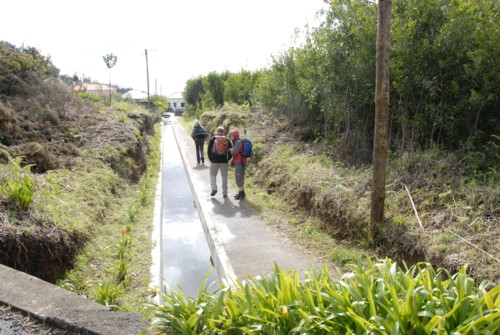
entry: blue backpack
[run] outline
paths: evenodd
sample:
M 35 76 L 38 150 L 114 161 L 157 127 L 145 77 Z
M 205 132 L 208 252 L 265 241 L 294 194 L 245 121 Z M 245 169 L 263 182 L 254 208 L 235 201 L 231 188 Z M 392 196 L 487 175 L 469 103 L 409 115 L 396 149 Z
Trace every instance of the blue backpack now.
M 242 140 L 241 138 L 242 146 L 242 156 L 246 158 L 247 158 L 251 157 L 252 153 L 252 142 L 247 138 L 243 138 Z

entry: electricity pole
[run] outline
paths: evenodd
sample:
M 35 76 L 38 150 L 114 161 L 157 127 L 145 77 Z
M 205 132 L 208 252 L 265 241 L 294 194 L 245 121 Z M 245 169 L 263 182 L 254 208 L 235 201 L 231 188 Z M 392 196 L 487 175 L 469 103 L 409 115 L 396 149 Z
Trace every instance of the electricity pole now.
M 148 56 L 147 49 L 145 49 L 146 64 L 147 78 L 147 94 L 148 108 L 150 108 L 150 98 L 149 81 L 149 71 L 148 60 Z

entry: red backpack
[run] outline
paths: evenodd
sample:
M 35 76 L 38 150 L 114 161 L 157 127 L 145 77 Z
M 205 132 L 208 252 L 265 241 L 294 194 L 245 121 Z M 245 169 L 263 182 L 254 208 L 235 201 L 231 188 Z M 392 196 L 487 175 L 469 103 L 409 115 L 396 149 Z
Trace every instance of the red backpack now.
M 222 135 L 217 135 L 215 138 L 214 143 L 212 148 L 212 152 L 214 155 L 221 156 L 227 156 L 228 146 L 226 137 Z

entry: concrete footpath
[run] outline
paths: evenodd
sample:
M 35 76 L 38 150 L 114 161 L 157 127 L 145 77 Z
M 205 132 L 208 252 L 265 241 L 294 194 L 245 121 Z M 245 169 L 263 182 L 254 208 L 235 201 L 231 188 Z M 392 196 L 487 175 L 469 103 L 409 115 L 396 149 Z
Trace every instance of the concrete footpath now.
M 230 185 L 228 198 L 222 197 L 220 174 L 218 178 L 219 191 L 215 196 L 211 196 L 208 158 L 201 166 L 196 163 L 194 142 L 174 117 L 170 116 L 169 121 L 172 126 L 183 160 L 192 191 L 195 205 L 198 209 L 215 266 L 220 278 L 231 284 L 232 280 L 244 280 L 249 276 L 266 275 L 272 273 L 274 262 L 287 270 L 293 269 L 303 275 L 307 270 L 322 267 L 322 261 L 302 250 L 274 229 L 263 222 L 251 207 L 252 195 L 247 193 L 247 198 L 241 201 L 233 199 L 236 192 Z M 77 334 L 116 335 L 138 334 L 147 324 L 139 314 L 110 311 L 107 307 L 84 298 L 62 288 L 0 264 L 0 304 L 9 305 L 47 324 Z M 162 266 L 154 259 L 153 266 Z M 155 210 L 156 222 L 160 211 Z
M 216 269 L 222 279 L 226 279 L 230 283 L 232 279 L 244 280 L 249 275 L 253 277 L 272 273 L 274 262 L 285 269 L 294 269 L 302 275 L 310 268 L 317 268 L 322 267 L 323 263 L 311 254 L 303 250 L 281 234 L 261 220 L 258 215 L 252 208 L 252 195 L 247 193 L 246 198 L 242 201 L 233 199 L 238 190 L 232 188 L 230 180 L 228 198 L 223 198 L 221 187 L 222 183 L 220 173 L 217 180 L 218 193 L 212 197 L 210 184 L 209 167 L 210 163 L 206 156 L 205 164 L 197 164 L 196 159 L 194 142 L 190 137 L 190 133 L 186 132 L 176 119 L 172 118 L 171 122 L 191 185 L 194 197 L 207 238 Z M 246 135 L 251 139 L 251 134 Z

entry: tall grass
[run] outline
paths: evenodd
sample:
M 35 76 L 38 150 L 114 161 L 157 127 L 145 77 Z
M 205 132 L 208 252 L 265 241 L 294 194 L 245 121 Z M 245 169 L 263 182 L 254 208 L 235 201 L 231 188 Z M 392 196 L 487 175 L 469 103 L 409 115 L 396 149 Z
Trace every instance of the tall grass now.
M 434 269 L 429 263 L 420 263 L 410 268 L 401 268 L 393 261 L 387 259 L 374 262 L 368 261 L 368 267 L 353 266 L 352 271 L 333 277 L 326 266 L 318 273 L 307 273 L 303 281 L 296 271 L 287 271 L 275 264 L 273 276 L 250 278 L 246 281 L 235 281 L 233 287 L 224 286 L 221 282 L 213 294 L 203 283 L 197 298 L 192 298 L 181 292 L 168 291 L 160 294 L 165 304 L 148 304 L 146 310 L 153 323 L 142 332 L 153 331 L 160 334 L 343 334 L 498 334 L 500 327 L 500 285 L 487 292 L 485 282 L 477 286 L 463 269 L 453 275 L 442 269 Z

